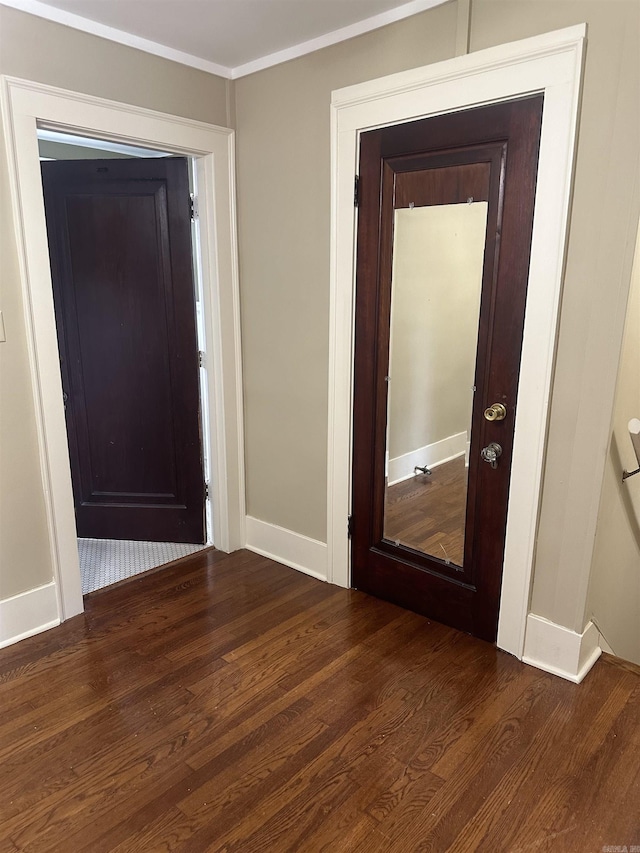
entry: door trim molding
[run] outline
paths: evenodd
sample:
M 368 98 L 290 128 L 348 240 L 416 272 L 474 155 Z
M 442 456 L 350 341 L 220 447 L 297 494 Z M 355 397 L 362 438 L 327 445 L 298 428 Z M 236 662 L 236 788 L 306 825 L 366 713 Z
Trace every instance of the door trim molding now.
M 37 123 L 48 128 L 101 137 L 196 157 L 207 352 L 206 360 L 209 373 L 209 421 L 212 426 L 209 453 L 211 461 L 214 544 L 225 552 L 244 546 L 245 524 L 242 390 L 235 194 L 234 132 L 230 129 L 15 78 L 2 77 L 2 104 L 9 163 L 12 204 L 19 257 L 19 266 L 49 537 L 49 548 L 61 621 L 83 611 L 69 460 L 64 414 L 36 128 Z
M 541 92 L 545 95 L 524 335 L 518 397 L 497 646 L 522 659 L 533 569 L 553 366 L 568 224 L 586 27 L 583 24 L 334 91 L 331 106 L 331 148 L 332 164 L 328 483 L 328 581 L 347 587 L 350 583 L 350 549 L 346 526 L 351 504 L 351 463 L 353 343 L 356 240 L 356 212 L 353 205 L 353 180 L 358 168 L 359 135 L 366 130 Z

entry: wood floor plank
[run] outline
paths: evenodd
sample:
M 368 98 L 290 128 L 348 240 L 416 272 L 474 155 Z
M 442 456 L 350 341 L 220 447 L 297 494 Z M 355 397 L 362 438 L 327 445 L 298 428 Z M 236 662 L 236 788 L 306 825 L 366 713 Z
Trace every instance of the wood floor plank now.
M 246 820 L 246 804 L 238 800 L 213 822 L 205 823 L 206 811 L 201 814 L 202 826 L 185 847 L 185 851 L 211 850 L 258 849 L 269 821 L 282 807 L 286 808 L 301 788 L 305 788 L 305 782 L 309 773 L 313 774 L 320 756 L 335 749 L 335 743 L 348 733 L 351 726 L 351 719 L 342 719 L 339 725 L 328 727 L 302 750 L 297 753 L 254 787 L 251 801 L 254 815 L 259 815 L 258 831 L 254 820 Z M 342 791 L 340 800 L 346 796 L 346 791 Z
M 117 842 L 117 834 L 112 831 L 104 835 L 94 843 L 95 853 L 104 850 L 114 853 L 145 853 L 150 850 L 156 853 L 169 853 L 180 850 L 193 833 L 192 822 L 178 809 L 173 807 L 145 825 L 132 836 L 128 835 L 121 841 Z
M 211 550 L 86 598 L 86 613 L 50 631 L 0 651 L 0 853 L 321 853 L 409 853 L 420 850 L 436 853 L 583 853 L 611 845 L 640 845 L 640 669 L 604 655 L 582 685 L 574 685 L 523 664 L 483 642 L 358 592 L 329 586 L 250 552 L 227 555 Z
M 612 722 L 616 720 L 626 706 L 630 693 L 629 687 L 617 682 L 614 670 L 601 670 L 598 675 L 608 676 L 597 691 L 591 689 L 591 683 L 577 711 L 581 719 L 575 720 L 585 734 L 567 750 L 561 750 L 556 739 L 551 739 L 557 761 L 540 763 L 537 768 L 527 765 L 528 773 L 509 789 L 508 808 L 502 816 L 485 808 L 485 836 L 478 848 L 490 850 L 498 841 L 518 847 L 539 844 L 546 831 L 551 836 L 573 832 L 575 828 L 578 803 L 573 802 L 577 782 L 582 776 L 588 763 L 601 748 L 610 735 Z M 476 832 L 480 831 L 480 821 L 477 821 Z M 548 828 L 541 833 L 541 827 Z
M 614 803 L 608 801 L 608 816 L 601 820 L 598 815 L 591 816 L 592 824 L 598 827 L 599 839 L 603 847 L 614 845 L 627 846 L 630 850 L 634 846 L 638 847 L 638 814 L 640 799 L 640 765 L 634 768 L 626 762 L 623 768 L 620 761 L 618 780 L 620 788 L 624 792 L 621 796 L 617 796 Z M 591 832 L 583 830 L 581 840 L 584 844 L 585 835 L 589 844 L 593 836 Z
M 232 732 L 225 749 L 221 747 L 215 760 L 199 770 L 180 777 L 169 787 L 157 791 L 149 785 L 134 791 L 128 802 L 135 804 L 136 826 L 152 826 L 159 821 L 168 809 L 174 809 L 175 805 L 212 779 L 220 777 L 248 754 L 279 736 L 293 721 L 302 719 L 301 714 L 310 704 L 305 700 L 300 700 L 258 728 L 253 729 L 243 737 L 234 737 Z M 132 822 L 128 816 L 100 836 L 92 840 L 91 853 L 105 853 L 126 840 L 132 831 Z M 199 823 L 180 810 L 181 817 L 176 824 L 175 830 L 181 837 L 188 838 L 199 828 Z M 214 814 L 213 802 L 206 811 L 208 818 Z M 231 778 L 241 780 L 241 776 L 236 768 Z M 216 792 L 225 792 L 219 783 L 216 787 Z M 304 718 L 303 725 L 312 722 Z M 84 841 L 86 836 L 82 833 Z
M 377 827 L 397 806 L 411 790 L 419 786 L 423 804 L 427 803 L 444 784 L 444 780 L 421 768 L 417 774 L 403 762 L 397 759 L 394 754 L 393 743 L 388 742 L 358 768 L 351 772 L 349 777 L 363 789 L 363 812 L 373 819 Z
M 146 681 L 143 677 L 130 683 L 128 693 L 121 685 L 118 690 L 94 697 L 96 712 L 80 714 L 71 700 L 65 707 L 60 726 L 54 726 L 52 717 L 26 745 L 30 760 L 44 763 L 55 772 L 60 772 L 69 767 L 79 766 L 83 760 L 97 761 L 102 752 L 111 750 L 118 741 L 126 745 L 134 725 L 137 740 L 154 730 L 162 729 L 169 714 L 185 707 L 191 694 L 177 686 L 181 672 L 177 670 Z M 3 768 L 6 772 L 0 778 L 0 795 L 12 796 L 14 810 L 28 806 L 18 796 L 17 785 L 20 777 L 19 770 L 24 761 L 23 744 L 12 744 L 13 754 L 3 758 Z M 212 670 L 224 665 L 224 661 L 212 661 L 207 669 Z M 117 713 L 114 714 L 113 702 L 117 702 Z M 35 791 L 28 794 L 33 798 Z
M 270 656 L 280 656 L 294 646 L 299 650 L 300 644 L 308 640 L 315 641 L 319 631 L 331 627 L 348 609 L 350 604 L 344 601 L 344 597 L 337 589 L 335 595 L 330 597 L 323 596 L 321 600 L 286 618 L 282 617 L 270 628 L 265 630 L 243 643 L 237 643 L 233 650 L 223 655 L 225 661 L 237 663 L 248 659 L 252 665 Z
M 561 709 L 557 709 L 551 716 L 545 725 L 532 740 L 521 762 L 514 764 L 509 768 L 475 812 L 473 819 L 467 822 L 451 844 L 451 849 L 495 850 L 495 843 L 486 837 L 507 820 L 507 814 L 512 821 L 516 816 L 516 812 L 510 808 L 513 798 L 517 797 L 522 787 L 534 777 L 540 782 L 541 768 L 548 765 L 556 754 L 559 746 L 556 735 L 566 717 L 561 716 Z M 501 844 L 506 840 L 504 832 L 497 832 Z M 526 766 L 527 772 L 523 774 L 522 763 Z M 533 792 L 529 791 L 530 799 Z
M 445 778 L 450 778 L 455 775 L 460 764 L 491 732 L 504 716 L 515 711 L 520 703 L 524 688 L 532 688 L 541 678 L 540 673 L 530 671 L 520 674 L 519 678 L 507 681 L 502 691 L 492 684 L 491 689 L 478 691 L 458 713 L 454 714 L 440 731 L 435 731 L 433 739 L 429 738 L 421 747 L 418 761 L 423 764 L 427 764 L 433 772 Z
M 479 665 L 460 665 L 458 654 L 454 662 L 448 661 L 451 677 L 444 683 L 442 695 L 437 694 L 435 706 L 425 708 L 426 715 L 419 718 L 426 725 L 409 727 L 403 732 L 404 736 L 395 753 L 410 769 L 414 778 L 425 772 L 436 772 L 437 767 L 440 776 L 450 776 L 454 769 L 449 764 L 456 766 L 487 733 L 491 727 L 517 701 L 526 687 L 539 677 L 537 670 L 524 670 L 510 658 L 499 654 L 489 672 Z M 477 645 L 486 646 L 480 641 L 476 641 Z M 477 731 L 477 739 L 472 733 Z
M 54 809 L 40 820 L 34 822 L 13 838 L 21 853 L 56 853 L 56 851 L 82 851 L 88 853 L 93 853 L 96 839 L 103 833 L 111 815 L 115 816 L 123 811 L 124 805 L 122 800 L 109 803 L 118 790 L 116 785 L 86 796 L 78 795 L 72 804 L 62 812 Z M 191 771 L 184 765 L 177 764 L 161 773 L 155 773 L 149 780 L 156 797 L 160 796 L 164 790 L 172 788 L 179 779 L 186 779 Z M 135 807 L 139 800 L 135 796 L 126 798 Z
M 409 850 L 421 839 L 430 838 L 438 850 L 446 851 L 466 819 L 467 814 L 479 808 L 487 790 L 498 784 L 503 774 L 524 750 L 523 743 L 534 735 L 538 727 L 548 722 L 550 716 L 556 712 L 557 700 L 545 692 L 546 679 L 540 679 L 516 698 L 504 716 L 503 714 L 469 754 L 462 754 L 456 771 L 429 801 L 429 809 L 425 811 L 420 789 L 408 797 L 387 817 L 380 823 L 380 830 L 389 837 L 400 838 Z M 435 764 L 430 771 L 435 772 Z
M 629 757 L 640 751 L 640 688 L 635 688 L 620 714 L 611 718 L 611 724 L 606 737 L 591 751 L 587 752 L 584 760 L 565 801 L 556 803 L 556 808 L 547 821 L 553 831 L 564 831 L 567 822 L 573 820 L 576 825 L 572 840 L 576 847 L 597 843 L 599 849 L 605 845 L 619 845 L 638 846 L 640 842 L 640 799 L 633 798 L 633 793 L 638 791 L 637 762 L 629 762 Z M 633 800 L 630 811 L 624 808 L 622 801 L 629 795 Z M 611 837 L 623 832 L 628 838 L 624 841 L 613 841 Z M 616 748 L 621 742 L 626 745 L 622 751 Z M 584 782 L 587 778 L 589 782 L 585 789 Z M 590 738 L 588 729 L 584 734 Z

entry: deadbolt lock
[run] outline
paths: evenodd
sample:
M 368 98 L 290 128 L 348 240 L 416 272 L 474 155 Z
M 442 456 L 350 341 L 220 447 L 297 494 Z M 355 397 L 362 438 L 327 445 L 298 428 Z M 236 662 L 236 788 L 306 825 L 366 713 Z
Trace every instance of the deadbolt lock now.
M 500 444 L 494 442 L 483 448 L 481 452 L 481 458 L 490 465 L 494 470 L 498 465 L 498 459 L 502 453 L 502 448 Z
M 505 406 L 501 403 L 495 403 L 485 409 L 484 414 L 485 419 L 489 421 L 497 421 L 502 420 L 506 417 L 507 411 Z

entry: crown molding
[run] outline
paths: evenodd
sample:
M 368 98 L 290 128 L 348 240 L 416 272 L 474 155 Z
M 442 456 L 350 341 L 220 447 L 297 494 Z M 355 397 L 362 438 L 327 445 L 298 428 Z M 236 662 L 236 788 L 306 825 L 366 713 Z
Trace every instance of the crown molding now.
M 407 3 L 366 19 L 304 42 L 238 66 L 231 70 L 231 79 L 236 79 L 294 59 L 321 49 L 356 37 L 412 16 L 450 1 L 448 0 L 412 0 Z
M 0 4 L 30 14 L 163 58 L 228 79 L 237 79 L 353 38 L 443 4 L 449 0 L 413 0 L 395 8 L 315 38 L 267 55 L 232 68 L 193 55 L 61 9 L 37 0 L 0 0 Z
M 0 0 L 0 4 L 24 12 L 136 49 L 169 60 L 228 79 L 232 77 L 232 69 L 156 42 L 66 11 L 36 0 Z

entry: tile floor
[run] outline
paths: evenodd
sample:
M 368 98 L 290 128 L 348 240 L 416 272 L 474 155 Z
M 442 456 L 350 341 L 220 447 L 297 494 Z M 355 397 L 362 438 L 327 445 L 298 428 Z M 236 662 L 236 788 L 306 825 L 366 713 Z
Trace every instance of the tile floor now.
M 82 593 L 86 594 L 109 585 L 203 549 L 208 546 L 177 543 L 142 542 L 134 541 L 87 539 L 78 539 L 78 544 L 82 582 Z

